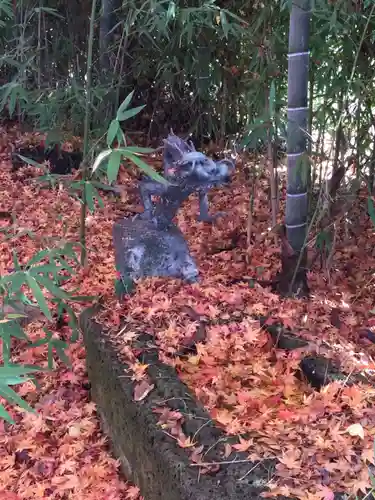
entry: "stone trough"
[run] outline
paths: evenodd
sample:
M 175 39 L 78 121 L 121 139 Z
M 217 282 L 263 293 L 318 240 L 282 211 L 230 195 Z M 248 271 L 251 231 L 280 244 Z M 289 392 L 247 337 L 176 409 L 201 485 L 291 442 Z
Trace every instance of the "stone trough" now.
M 131 346 L 139 353 L 138 358 L 141 362 L 148 365 L 147 374 L 154 389 L 141 401 L 134 401 L 134 383 L 111 338 L 117 337 L 112 331 L 110 338 L 105 329 L 94 319 L 98 309 L 89 307 L 80 315 L 80 324 L 86 348 L 87 371 L 91 385 L 91 396 L 96 405 L 103 430 L 110 440 L 114 455 L 119 458 L 124 476 L 138 486 L 145 500 L 250 500 L 263 498 L 262 493 L 267 491 L 267 484 L 271 480 L 276 462 L 267 459 L 255 464 L 247 460 L 247 453 L 237 452 L 223 459 L 224 443 L 234 444 L 238 441 L 229 437 L 212 422 L 208 413 L 178 376 L 175 370 L 158 360 L 157 348 L 151 335 L 141 333 Z M 198 467 L 193 465 L 186 450 L 177 445 L 175 439 L 167 435 L 157 423 L 160 416 L 153 409 L 162 407 L 181 412 L 185 419 L 183 426 L 184 434 L 199 445 L 204 445 L 204 463 L 219 465 L 215 473 L 201 475 Z M 278 333 L 270 326 L 271 337 L 277 336 L 278 348 L 289 350 L 301 347 L 301 340 L 286 332 Z M 333 500 L 343 500 L 348 497 L 343 493 L 336 493 Z M 277 500 L 294 500 L 279 496 Z M 301 372 L 308 375 L 301 365 Z
M 80 321 L 87 353 L 87 366 L 91 387 L 92 399 L 97 403 L 97 410 L 105 432 L 109 436 L 115 456 L 119 458 L 124 476 L 138 485 L 145 500 L 243 500 L 260 499 L 262 492 L 267 490 L 266 485 L 271 478 L 274 465 L 270 460 L 257 464 L 247 462 L 247 453 L 236 453 L 225 459 L 219 454 L 226 442 L 230 442 L 223 431 L 213 425 L 208 414 L 200 403 L 196 401 L 189 389 L 179 379 L 174 369 L 158 361 L 156 350 L 149 335 L 142 335 L 137 339 L 136 348 L 142 352 L 142 362 L 149 364 L 148 375 L 155 387 L 143 401 L 138 402 L 134 401 L 134 383 L 125 370 L 126 366 L 119 358 L 115 347 L 101 326 L 93 318 L 94 309 L 87 309 L 81 314 Z M 157 425 L 159 416 L 152 410 L 162 402 L 172 410 L 180 410 L 186 419 L 183 428 L 185 434 L 204 446 L 205 451 L 209 450 L 205 456 L 205 460 L 210 463 L 225 462 L 216 473 L 209 475 L 200 475 L 197 467 L 192 466 L 187 451 L 182 448 Z

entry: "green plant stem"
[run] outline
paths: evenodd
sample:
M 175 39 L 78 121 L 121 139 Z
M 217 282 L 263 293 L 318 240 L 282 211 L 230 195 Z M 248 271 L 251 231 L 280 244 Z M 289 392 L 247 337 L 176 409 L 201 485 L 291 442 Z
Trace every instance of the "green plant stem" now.
M 96 7 L 97 0 L 92 0 L 92 4 L 89 35 L 88 44 L 87 65 L 86 99 L 85 108 L 84 133 L 83 155 L 82 180 L 86 184 L 88 176 L 88 159 L 87 159 L 89 139 L 90 118 L 91 110 L 91 105 L 92 69 L 92 60 L 93 48 L 94 30 Z M 86 243 L 86 224 L 87 204 L 85 184 L 82 194 L 82 202 L 80 218 L 80 233 L 81 255 L 81 265 L 85 267 L 87 258 Z

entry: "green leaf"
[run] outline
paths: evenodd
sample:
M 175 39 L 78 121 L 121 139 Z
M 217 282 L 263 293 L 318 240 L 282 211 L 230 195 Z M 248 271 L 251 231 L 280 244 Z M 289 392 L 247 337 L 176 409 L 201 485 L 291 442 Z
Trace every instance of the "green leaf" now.
M 375 227 L 375 209 L 374 202 L 373 198 L 369 196 L 367 201 L 368 209 L 368 213 L 372 222 L 374 225 Z
M 17 101 L 17 91 L 12 91 L 10 95 L 9 105 L 8 110 L 9 108 L 9 116 L 12 117 L 15 110 L 16 105 Z
M 52 316 L 50 311 L 49 311 L 47 303 L 42 291 L 37 282 L 31 275 L 27 273 L 26 276 L 27 282 L 32 291 L 35 298 L 41 310 L 50 321 L 52 321 Z
M 0 4 L 0 9 L 11 19 L 15 18 L 14 17 L 14 13 L 11 7 L 11 6 L 10 2 L 4 1 Z
M 27 266 L 30 267 L 34 264 L 39 262 L 41 261 L 49 255 L 50 251 L 48 250 L 43 250 L 37 253 L 28 261 Z
M 14 337 L 19 339 L 28 341 L 29 339 L 20 325 L 17 321 L 13 320 L 5 323 L 0 323 L 0 336 L 3 338 L 7 337 L 9 338 Z
M 10 288 L 10 292 L 13 293 L 19 291 L 25 282 L 26 281 L 26 277 L 25 272 L 21 271 L 20 271 L 4 276 L 0 281 L 0 283 L 8 283 L 11 285 Z
M 98 204 L 101 208 L 104 208 L 104 203 L 98 191 L 91 182 L 92 192 L 92 194 L 93 198 L 97 200 Z
M 130 118 L 138 114 L 141 110 L 145 108 L 146 105 L 141 105 L 143 106 L 140 106 L 126 110 L 119 114 L 119 112 L 118 111 L 117 119 L 121 121 L 125 121 Z
M 92 185 L 102 190 L 107 191 L 113 192 L 114 188 L 113 187 L 103 183 L 96 181 L 92 181 Z
M 92 187 L 91 183 L 89 181 L 85 183 L 85 197 L 87 205 L 88 208 L 91 213 L 94 213 L 95 209 L 95 202 L 93 194 Z
M 12 389 L 11 388 L 4 385 L 0 385 L 0 395 L 5 398 L 8 402 L 11 402 L 16 404 L 25 410 L 30 412 L 35 414 L 35 410 L 25 401 Z M 24 380 L 23 382 L 27 381 L 28 380 Z
M 48 169 L 39 163 L 34 160 L 28 158 L 21 155 L 17 153 L 14 153 L 27 164 L 34 166 L 37 168 L 41 168 L 45 170 L 45 172 L 48 172 Z
M 220 10 L 220 21 L 223 31 L 224 35 L 226 39 L 228 38 L 229 28 L 225 12 L 222 10 Z
M 44 276 L 36 276 L 35 278 L 39 284 L 40 284 L 46 288 L 51 294 L 63 300 L 69 300 L 70 296 L 66 291 L 62 289 L 55 285 L 55 283 L 46 277 Z
M 174 1 L 172 0 L 171 0 L 169 4 L 168 9 L 166 16 L 166 18 L 168 22 L 173 19 L 175 19 L 176 13 L 176 5 Z
M 51 342 L 49 342 L 48 345 L 47 363 L 47 365 L 49 370 L 53 370 L 53 347 Z
M 69 272 L 71 276 L 75 274 L 76 274 L 74 270 L 65 260 L 61 255 L 55 255 L 54 258 L 57 261 L 61 264 L 61 267 L 68 271 L 70 271 Z
M 120 128 L 120 124 L 118 120 L 119 119 L 113 119 L 108 129 L 107 136 L 107 144 L 108 148 L 111 148 L 112 144 L 118 133 L 118 129 Z
M 35 308 L 37 308 L 36 304 L 34 303 L 27 297 L 21 292 L 17 294 L 17 296 L 22 303 L 26 305 L 31 306 Z M 13 307 L 16 308 L 17 308 L 17 304 L 14 304 Z M 26 281 L 26 278 L 25 279 Z M 19 311 L 19 308 L 18 309 Z
M 13 320 L 15 320 L 23 318 L 27 318 L 27 316 L 23 314 L 10 313 L 6 315 L 6 319 Z
M 127 149 L 123 149 L 125 150 L 121 150 L 123 155 L 133 162 L 134 163 L 151 178 L 165 185 L 169 185 L 170 183 L 163 177 L 155 171 L 147 164 L 137 156 L 133 154 L 129 153 Z
M 114 149 L 111 153 L 108 164 L 107 169 L 107 173 L 108 181 L 110 184 L 116 180 L 117 178 L 120 165 L 121 162 L 122 152 L 120 149 Z
M 43 264 L 39 266 L 32 267 L 28 272 L 31 275 L 35 277 L 36 276 L 40 274 L 41 274 L 45 275 L 50 273 L 55 274 L 60 271 L 64 269 L 63 268 L 58 266 L 54 263 L 50 264 Z
M 46 337 L 45 338 L 39 339 L 38 340 L 34 342 L 29 345 L 30 348 L 36 347 L 40 347 L 41 346 L 49 343 L 50 339 L 51 338 Z
M 127 146 L 126 149 L 131 152 L 133 153 L 137 153 L 144 154 L 151 153 L 155 152 L 155 149 L 151 148 L 138 147 L 134 146 Z
M 10 365 L 5 367 L 0 365 L 0 384 L 3 384 L 6 379 L 11 378 L 24 376 L 30 373 L 34 373 L 42 371 L 46 371 L 42 368 L 37 366 L 25 365 Z M 23 382 L 23 378 L 19 383 Z
M 112 151 L 110 148 L 99 153 L 94 162 L 92 168 L 92 173 L 94 173 L 99 167 L 103 161 L 104 160 L 111 155 Z M 72 182 L 71 187 L 73 187 L 73 183 Z
M 66 345 L 65 347 L 58 345 L 60 346 L 55 345 L 55 351 L 58 356 L 61 360 L 66 365 L 70 367 L 72 366 L 69 358 L 66 354 L 64 348 L 65 350 L 68 346 Z
M 119 116 L 127 109 L 132 99 L 134 94 L 134 89 L 125 99 L 121 104 L 118 109 L 116 117 L 116 119 L 120 121 L 120 120 Z
M 0 402 L 0 418 L 2 418 L 11 424 L 15 424 L 15 422 L 7 411 L 6 411 L 4 407 Z

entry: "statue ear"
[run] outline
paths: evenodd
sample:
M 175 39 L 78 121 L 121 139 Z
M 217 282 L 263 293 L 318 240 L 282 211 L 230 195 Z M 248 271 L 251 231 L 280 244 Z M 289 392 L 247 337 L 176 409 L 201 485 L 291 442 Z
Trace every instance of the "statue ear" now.
M 227 166 L 230 172 L 233 172 L 235 169 L 235 164 L 233 160 L 229 159 L 225 158 L 227 159 L 220 160 L 217 164 L 219 167 L 222 164 Z

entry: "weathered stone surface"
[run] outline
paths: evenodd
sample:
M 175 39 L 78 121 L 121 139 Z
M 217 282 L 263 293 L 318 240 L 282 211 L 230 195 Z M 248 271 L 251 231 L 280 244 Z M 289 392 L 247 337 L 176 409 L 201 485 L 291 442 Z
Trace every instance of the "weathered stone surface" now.
M 158 228 L 152 220 L 127 218 L 119 221 L 114 225 L 113 232 L 116 266 L 122 276 L 130 276 L 133 280 L 149 276 L 155 276 L 179 278 L 192 282 L 198 281 L 198 269 L 190 253 L 186 242 L 180 230 L 172 224 L 163 228 Z
M 154 276 L 178 278 L 194 283 L 198 278 L 198 269 L 190 254 L 184 237 L 173 222 L 173 220 L 182 204 L 192 193 L 199 194 L 200 206 L 199 220 L 212 222 L 219 216 L 226 215 L 220 212 L 211 217 L 208 211 L 208 193 L 210 189 L 229 183 L 234 169 L 233 160 L 225 159 L 219 162 L 215 162 L 202 153 L 196 152 L 193 146 L 171 133 L 164 142 L 164 155 L 163 160 L 164 170 L 168 183 L 162 183 L 145 176 L 139 186 L 144 211 L 134 218 L 123 219 L 115 224 L 113 230 L 113 239 L 115 248 L 116 266 L 122 280 L 135 279 Z M 158 201 L 153 200 L 157 195 Z
M 137 349 L 142 352 L 139 357 L 142 362 L 149 364 L 148 375 L 155 387 L 143 402 L 135 402 L 133 398 L 134 384 L 126 372 L 126 365 L 120 362 L 115 349 L 106 336 L 99 324 L 91 319 L 92 310 L 85 310 L 79 319 L 84 336 L 87 354 L 87 367 L 92 390 L 92 396 L 95 402 L 105 430 L 109 436 L 116 456 L 120 458 L 124 474 L 139 486 L 142 494 L 146 500 L 242 500 L 262 499 L 260 495 L 271 477 L 274 464 L 270 461 L 265 461 L 257 465 L 246 461 L 247 453 L 236 453 L 224 460 L 220 454 L 226 441 L 230 442 L 223 431 L 214 426 L 202 405 L 196 401 L 187 387 L 179 380 L 175 371 L 170 367 L 158 361 L 156 349 L 149 335 L 141 336 L 137 341 Z M 152 410 L 160 403 L 181 411 L 185 418 L 184 433 L 205 446 L 205 461 L 218 463 L 226 461 L 214 475 L 199 475 L 198 468 L 191 466 L 186 450 L 181 448 L 157 426 L 158 416 Z M 227 463 L 243 459 L 242 463 Z
M 181 157 L 185 154 L 195 151 L 195 147 L 191 141 L 187 142 L 176 135 L 171 131 L 167 138 L 163 140 L 164 147 L 163 150 L 163 166 L 164 176 L 168 177 L 169 173 L 169 169 L 175 164 L 180 161 Z

